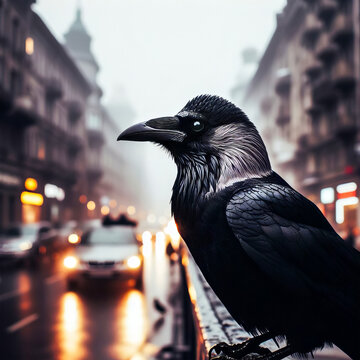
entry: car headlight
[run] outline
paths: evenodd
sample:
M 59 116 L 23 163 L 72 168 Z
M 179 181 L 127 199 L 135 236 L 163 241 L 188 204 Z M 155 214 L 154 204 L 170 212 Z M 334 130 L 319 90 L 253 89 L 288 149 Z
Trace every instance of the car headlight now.
M 65 267 L 69 269 L 73 269 L 76 268 L 79 262 L 79 261 L 76 257 L 72 256 L 68 256 L 66 257 L 65 257 L 63 262 Z
M 25 251 L 28 250 L 32 248 L 32 243 L 29 241 L 24 241 L 20 243 L 19 246 L 20 250 L 21 250 Z
M 134 269 L 139 268 L 141 264 L 141 260 L 140 257 L 135 255 L 136 256 L 130 256 L 132 257 L 128 258 L 126 262 L 128 267 L 132 269 Z
M 73 233 L 69 235 L 68 238 L 68 242 L 72 244 L 77 244 L 80 242 L 80 238 L 79 235 L 75 234 L 77 233 Z

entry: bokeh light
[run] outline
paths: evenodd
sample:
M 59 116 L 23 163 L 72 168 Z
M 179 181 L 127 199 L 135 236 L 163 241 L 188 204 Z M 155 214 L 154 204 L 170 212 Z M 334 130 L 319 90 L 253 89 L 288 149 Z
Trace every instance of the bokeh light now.
M 127 211 L 128 214 L 130 215 L 134 215 L 136 212 L 136 208 L 133 206 L 128 206 Z
M 87 206 L 88 210 L 92 211 L 95 210 L 96 206 L 95 202 L 91 200 L 89 202 L 88 200 Z
M 101 208 L 101 214 L 105 216 L 109 214 L 110 213 L 110 209 L 109 206 L 105 205 L 104 204 Z

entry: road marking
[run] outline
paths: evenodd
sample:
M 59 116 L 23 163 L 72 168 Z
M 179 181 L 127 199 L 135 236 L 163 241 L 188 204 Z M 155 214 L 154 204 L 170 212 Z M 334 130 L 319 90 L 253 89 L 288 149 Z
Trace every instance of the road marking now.
M 31 315 L 30 315 L 15 323 L 7 328 L 7 332 L 9 333 L 13 333 L 22 328 L 37 320 L 38 320 L 39 316 L 35 313 Z
M 45 283 L 48 285 L 54 284 L 55 283 L 63 279 L 63 275 L 61 274 L 57 274 L 53 275 L 45 279 Z
M 29 292 L 30 289 L 24 289 L 22 290 L 16 290 L 12 291 L 2 294 L 0 294 L 0 302 L 23 294 Z

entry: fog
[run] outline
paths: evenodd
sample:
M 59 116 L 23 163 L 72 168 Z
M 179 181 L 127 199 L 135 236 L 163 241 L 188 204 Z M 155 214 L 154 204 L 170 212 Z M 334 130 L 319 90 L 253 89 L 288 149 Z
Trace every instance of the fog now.
M 208 0 L 191 1 L 187 0 L 85 0 L 81 2 L 74 0 L 38 0 L 34 8 L 42 17 L 59 41 L 63 42 L 63 35 L 69 28 L 74 19 L 76 8 L 81 6 L 83 22 L 92 38 L 92 50 L 100 66 L 99 83 L 104 91 L 104 104 L 115 104 L 119 102 L 128 102 L 136 113 L 136 121 L 142 121 L 158 116 L 173 115 L 185 105 L 186 101 L 197 95 L 204 93 L 216 94 L 229 98 L 231 89 L 242 75 L 241 51 L 248 47 L 254 47 L 262 52 L 270 38 L 276 23 L 276 13 L 280 11 L 285 4 L 285 0 L 226 0 L 222 1 Z M 134 162 L 140 161 L 138 157 L 146 158 L 143 180 L 144 187 L 149 188 L 147 199 L 148 210 L 161 214 L 168 213 L 171 186 L 175 176 L 175 167 L 165 153 L 151 144 L 138 143 L 127 147 L 123 157 L 132 157 Z M 130 124 L 121 119 L 116 119 L 122 129 Z M 131 149 L 137 149 L 134 156 Z

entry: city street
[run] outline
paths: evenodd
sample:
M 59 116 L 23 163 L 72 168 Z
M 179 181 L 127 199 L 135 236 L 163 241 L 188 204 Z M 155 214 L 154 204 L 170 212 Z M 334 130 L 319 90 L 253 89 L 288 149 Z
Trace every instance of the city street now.
M 120 282 L 99 280 L 83 283 L 76 292 L 67 291 L 65 275 L 62 266 L 63 255 L 58 254 L 53 258 L 45 258 L 36 270 L 18 267 L 1 269 L 0 290 L 0 319 L 2 346 L 0 358 L 5 360 L 58 359 L 86 360 L 95 359 L 128 359 L 137 360 L 150 357 L 158 351 L 161 346 L 171 342 L 172 332 L 170 310 L 164 315 L 155 309 L 153 303 L 155 298 L 165 305 L 171 288 L 170 274 L 174 273 L 169 266 L 164 249 L 148 249 L 145 259 L 144 277 L 145 283 L 143 293 L 133 287 L 131 283 L 125 285 Z

